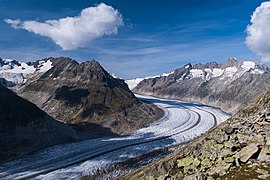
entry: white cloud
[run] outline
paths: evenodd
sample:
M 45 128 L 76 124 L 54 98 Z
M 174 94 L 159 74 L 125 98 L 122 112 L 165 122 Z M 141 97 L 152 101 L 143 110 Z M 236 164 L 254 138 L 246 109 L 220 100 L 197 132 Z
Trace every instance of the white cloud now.
M 119 27 L 123 25 L 123 21 L 122 16 L 119 12 L 112 7 L 102 3 L 94 7 L 90 7 L 82 10 L 79 16 L 62 18 L 57 20 L 48 20 L 44 22 L 30 21 L 25 21 L 6 19 L 4 21 L 11 26 L 16 29 L 24 29 L 30 32 L 43 36 L 49 37 L 58 45 L 64 50 L 70 50 L 75 49 L 79 47 L 84 47 L 91 41 L 97 38 L 101 37 L 105 35 L 112 35 L 117 34 Z
M 246 43 L 251 50 L 261 56 L 263 61 L 270 62 L 270 1 L 262 3 L 255 11 L 254 11 L 250 21 L 252 23 L 248 26 L 246 30 L 248 35 L 246 38 Z

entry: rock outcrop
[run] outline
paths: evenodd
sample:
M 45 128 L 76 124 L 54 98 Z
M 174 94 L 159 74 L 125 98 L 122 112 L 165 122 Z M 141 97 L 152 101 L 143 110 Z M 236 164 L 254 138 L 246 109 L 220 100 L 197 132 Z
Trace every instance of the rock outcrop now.
M 88 124 L 99 125 L 106 128 L 110 128 L 113 133 L 126 134 L 131 132 L 158 118 L 163 113 L 151 104 L 149 104 L 140 102 L 129 89 L 125 82 L 123 80 L 112 77 L 98 62 L 93 60 L 81 63 L 81 64 L 69 58 L 60 57 L 62 58 L 49 58 L 52 63 L 52 67 L 39 78 L 34 80 L 30 80 L 18 90 L 18 94 L 32 102 L 49 114 L 53 116 L 54 118 L 59 119 L 75 126 L 77 125 Z
M 0 161 L 2 161 L 18 155 L 51 145 L 61 143 L 67 142 L 75 138 L 74 131 L 70 127 L 63 123 L 57 121 L 41 110 L 35 105 L 20 97 L 15 94 L 10 90 L 0 84 Z
M 246 177 L 244 172 L 251 172 L 250 177 L 255 178 L 266 179 L 270 177 L 269 173 L 266 169 L 270 164 L 270 89 L 250 105 L 242 109 L 230 119 L 220 125 L 196 140 L 183 149 L 157 162 L 142 168 L 122 179 L 186 179 L 215 179 L 218 177 L 239 179 Z M 255 173 L 254 169 L 261 170 Z
M 266 90 L 270 87 L 269 83 L 265 83 L 270 81 L 270 71 L 268 67 L 254 61 L 239 61 L 233 58 L 227 61 L 223 64 L 219 64 L 215 62 L 204 64 L 188 64 L 165 76 L 144 79 L 132 90 L 136 93 L 168 98 L 177 99 L 202 103 L 222 108 L 224 111 L 231 112 L 236 112 L 242 105 L 251 101 L 252 99 Z

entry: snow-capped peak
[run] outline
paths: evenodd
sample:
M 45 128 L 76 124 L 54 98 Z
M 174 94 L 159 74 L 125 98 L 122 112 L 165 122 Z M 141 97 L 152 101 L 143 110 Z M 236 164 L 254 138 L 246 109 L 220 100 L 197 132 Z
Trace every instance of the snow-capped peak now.
M 190 69 L 189 73 L 188 78 L 202 78 L 206 80 L 208 80 L 212 78 L 218 78 L 222 80 L 223 79 L 232 81 L 237 78 L 243 75 L 244 73 L 249 72 L 253 74 L 258 74 L 269 73 L 263 66 L 263 65 L 258 63 L 254 61 L 239 61 L 235 58 L 230 58 L 226 63 L 222 64 L 212 64 L 215 65 L 211 68 L 210 68 L 205 65 L 195 65 Z
M 130 90 L 134 89 L 139 83 L 145 79 L 147 79 L 159 77 L 166 77 L 174 73 L 174 71 L 168 73 L 166 72 L 161 75 L 151 76 L 143 78 L 137 78 L 124 81 L 127 83 L 127 84 Z
M 178 82 L 186 79 L 199 78 L 200 78 L 206 81 L 208 81 L 212 79 L 213 78 L 217 78 L 224 81 L 224 83 L 231 82 L 236 79 L 240 77 L 247 72 L 253 74 L 259 74 L 270 73 L 270 71 L 268 67 L 255 61 L 240 61 L 236 59 L 238 58 L 230 58 L 223 64 L 219 64 L 215 62 L 211 62 L 206 64 L 187 64 L 185 65 L 181 68 L 179 68 L 174 71 L 170 73 L 163 73 L 163 75 L 143 78 L 138 78 L 126 81 L 130 88 L 130 89 L 134 89 L 142 80 L 152 78 L 160 77 L 165 76 L 165 77 L 171 75 L 172 73 L 175 78 L 174 79 Z
M 0 78 L 4 79 L 8 85 L 9 86 L 13 86 L 17 84 L 25 83 L 27 81 L 27 77 L 35 73 L 43 73 L 47 71 L 52 68 L 52 62 L 50 59 L 35 61 L 37 62 L 27 62 L 29 63 L 24 62 L 20 62 L 16 60 L 10 59 L 1 59 L 0 57 Z

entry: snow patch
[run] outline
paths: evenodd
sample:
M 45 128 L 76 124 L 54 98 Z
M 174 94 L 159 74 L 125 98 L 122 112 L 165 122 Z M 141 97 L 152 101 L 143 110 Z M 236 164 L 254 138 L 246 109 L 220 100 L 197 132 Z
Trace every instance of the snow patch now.
M 137 78 L 135 79 L 127 80 L 125 81 L 127 84 L 130 90 L 134 89 L 142 80 L 147 79 L 149 78 Z
M 257 69 L 255 69 L 250 72 L 253 74 L 264 74 L 265 72 L 263 70 Z
M 39 66 L 38 67 L 40 68 L 39 72 L 45 72 L 52 68 L 53 66 L 52 65 L 52 61 L 49 60 L 45 62 L 46 61 L 43 61 L 39 62 Z
M 255 69 L 255 63 L 251 61 L 244 61 L 241 67 L 242 67 L 242 69 L 246 72 L 250 70 L 251 69 Z
M 42 73 L 46 72 L 47 71 L 52 68 L 52 62 L 51 60 L 43 61 L 39 61 L 39 63 L 36 69 L 34 66 L 35 65 L 28 65 L 27 63 L 23 62 L 19 62 L 15 60 L 9 59 L 2 59 L 0 69 L 0 78 L 4 78 L 6 80 L 11 82 L 15 84 L 19 84 L 24 83 L 27 81 L 27 77 L 30 75 L 34 74 L 35 72 Z
M 193 78 L 200 77 L 204 78 L 204 74 L 202 70 L 198 69 L 191 69 L 190 71 L 190 75 L 191 74 Z
M 164 73 L 160 76 L 164 77 L 168 76 L 174 73 L 174 71 L 173 71 L 169 73 Z
M 233 66 L 234 67 L 227 67 L 225 70 L 223 75 L 225 76 L 223 77 L 233 77 L 234 75 L 237 71 L 238 70 L 237 67 Z
M 224 72 L 224 70 L 218 68 L 214 68 L 213 71 L 213 76 L 211 77 L 220 77 Z
M 187 65 L 183 68 L 188 69 L 190 68 L 190 65 Z
M 161 75 L 151 76 L 143 78 L 134 78 L 136 79 L 125 80 L 125 81 L 127 84 L 130 90 L 134 89 L 139 83 L 145 79 L 147 79 L 159 77 L 166 77 L 174 73 L 174 71 L 168 73 L 164 73 Z

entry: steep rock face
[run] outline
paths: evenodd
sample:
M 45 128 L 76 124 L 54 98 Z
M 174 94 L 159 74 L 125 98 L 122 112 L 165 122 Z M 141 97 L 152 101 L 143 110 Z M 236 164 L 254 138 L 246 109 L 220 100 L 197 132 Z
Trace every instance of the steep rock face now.
M 214 62 L 205 64 L 197 64 L 193 65 L 189 64 L 177 69 L 171 74 L 167 76 L 163 76 L 142 80 L 133 91 L 137 93 L 176 99 L 199 102 L 219 107 L 228 112 L 234 112 L 238 110 L 241 105 L 250 101 L 252 98 L 261 93 L 270 87 L 269 83 L 270 77 L 270 72 L 269 68 L 256 62 L 250 61 L 238 61 L 235 59 L 230 59 L 223 64 L 218 64 Z
M 74 131 L 69 127 L 63 123 L 59 122 L 55 120 L 37 107 L 37 106 L 18 96 L 8 89 L 1 85 L 0 86 L 0 149 L 0 160 L 9 159 L 7 158 L 14 156 L 47 146 L 59 143 L 67 142 L 75 137 Z
M 123 178 L 124 179 L 165 179 L 169 178 L 174 179 L 211 179 L 219 177 L 232 179 L 242 179 L 247 176 L 247 172 L 251 173 L 249 178 L 255 178 L 266 179 L 270 177 L 269 171 L 264 169 L 270 166 L 270 89 L 256 99 L 253 103 L 242 109 L 230 119 L 220 125 L 196 140 L 183 149 L 157 162 L 143 168 Z
M 80 64 L 74 60 L 61 57 L 63 58 L 55 58 L 51 59 L 53 67 L 42 75 L 40 78 L 34 81 L 30 81 L 18 91 L 20 95 L 34 103 L 51 115 L 56 118 L 72 124 L 89 123 L 99 124 L 105 127 L 111 128 L 113 132 L 120 133 L 125 133 L 130 132 L 142 126 L 142 124 L 150 122 L 159 113 L 148 105 L 140 102 L 133 94 L 123 80 L 114 78 L 104 70 L 98 62 L 94 61 L 88 61 Z

